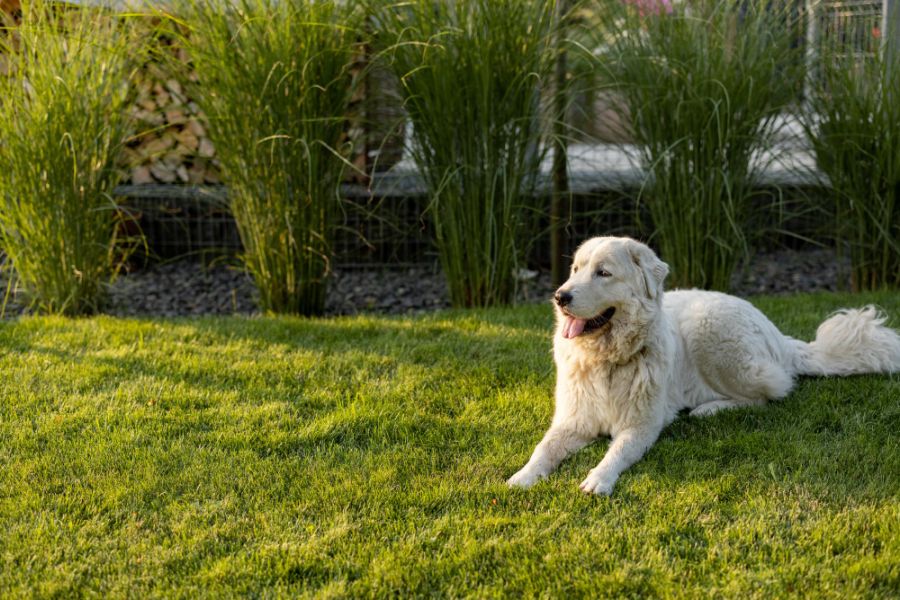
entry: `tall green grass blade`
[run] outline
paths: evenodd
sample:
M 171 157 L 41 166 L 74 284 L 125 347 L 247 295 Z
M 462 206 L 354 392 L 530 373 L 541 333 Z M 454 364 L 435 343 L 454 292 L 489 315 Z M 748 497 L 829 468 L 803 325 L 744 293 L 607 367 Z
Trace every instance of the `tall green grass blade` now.
M 778 115 L 791 103 L 801 83 L 798 71 L 802 56 L 793 43 L 796 36 L 794 15 L 774 2 L 749 3 L 726 0 L 708 0 L 677 4 L 670 13 L 661 2 L 657 12 L 640 9 L 645 3 L 629 4 L 614 22 L 623 28 L 610 34 L 611 46 L 602 63 L 621 94 L 623 114 L 640 149 L 642 162 L 649 175 L 641 197 L 647 203 L 657 244 L 672 268 L 671 285 L 725 290 L 729 287 L 733 269 L 749 247 L 747 227 L 754 205 L 754 182 L 766 162 L 758 160 L 771 148 Z
M 820 169 L 829 177 L 834 192 L 835 230 L 841 249 L 849 251 L 854 289 L 866 290 L 900 287 L 900 148 L 900 71 L 887 51 L 867 56 L 833 39 L 830 45 L 823 45 L 818 54 L 819 71 L 812 87 L 804 122 Z
M 530 224 L 540 207 L 533 191 L 541 154 L 540 89 L 552 75 L 553 3 L 539 0 L 415 0 L 375 8 L 387 47 L 385 54 L 400 79 L 406 109 L 414 127 L 413 154 L 431 196 L 430 210 L 441 260 L 454 306 L 483 306 L 510 303 L 514 297 L 517 272 L 530 239 Z
M 0 234 L 0 245 L 31 305 L 37 310 L 53 313 L 78 314 L 94 312 L 103 302 L 104 285 L 129 252 L 116 230 L 122 217 L 111 196 L 119 178 L 114 161 L 132 126 L 127 113 L 129 82 L 143 52 L 133 32 L 129 20 L 98 9 L 66 10 L 45 2 L 24 3 L 22 23 L 0 34 L 0 51 L 5 54 L 11 75 L 0 78 Z
M 331 265 L 333 234 L 341 209 L 339 186 L 346 163 L 345 134 L 348 108 L 355 82 L 351 68 L 361 41 L 360 14 L 351 3 L 334 1 L 275 0 L 190 0 L 180 8 L 183 38 L 200 80 L 193 91 L 210 119 L 210 134 L 216 146 L 230 194 L 230 204 L 244 247 L 243 261 L 258 289 L 263 310 L 307 315 L 323 313 L 327 281 Z

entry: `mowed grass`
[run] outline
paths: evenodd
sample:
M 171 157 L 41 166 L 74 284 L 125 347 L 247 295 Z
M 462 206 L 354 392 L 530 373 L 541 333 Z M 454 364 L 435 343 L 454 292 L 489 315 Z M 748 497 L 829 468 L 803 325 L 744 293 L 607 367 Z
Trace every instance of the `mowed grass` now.
M 258 597 L 504 596 L 549 597 L 897 597 L 900 584 L 900 380 L 886 376 L 801 380 L 791 397 L 762 409 L 741 409 L 706 419 L 681 418 L 668 428 L 644 459 L 622 476 L 612 498 L 585 497 L 576 486 L 604 454 L 608 442 L 602 439 L 563 464 L 559 472 L 529 491 L 507 489 L 503 481 L 523 464 L 548 424 L 552 412 L 551 310 L 547 305 L 406 318 L 144 320 L 33 318 L 0 324 L 0 596 Z M 874 301 L 900 318 L 898 294 L 804 296 L 754 300 L 785 332 L 808 339 L 828 311 Z

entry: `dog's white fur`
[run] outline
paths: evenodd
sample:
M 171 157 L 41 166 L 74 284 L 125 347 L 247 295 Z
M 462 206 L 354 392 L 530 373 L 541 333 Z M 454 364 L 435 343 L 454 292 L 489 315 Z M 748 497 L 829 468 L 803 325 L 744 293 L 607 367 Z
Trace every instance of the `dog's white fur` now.
M 685 408 L 694 416 L 711 415 L 723 409 L 760 404 L 788 395 L 797 375 L 839 375 L 900 371 L 900 334 L 884 326 L 885 318 L 872 307 L 839 311 L 819 326 L 815 341 L 806 343 L 784 335 L 756 308 L 744 300 L 725 294 L 698 290 L 663 292 L 663 283 L 669 268 L 647 246 L 629 238 L 600 237 L 588 240 L 576 251 L 570 278 L 559 290 L 572 296 L 565 308 L 556 307 L 557 318 L 554 351 L 557 373 L 555 413 L 551 425 L 526 465 L 508 480 L 508 485 L 527 488 L 548 475 L 567 457 L 603 434 L 613 438 L 603 459 L 579 485 L 584 492 L 609 495 L 621 473 L 642 457 L 665 427 Z M 581 331 L 572 325 L 598 316 L 611 307 L 616 309 L 608 323 L 593 331 Z

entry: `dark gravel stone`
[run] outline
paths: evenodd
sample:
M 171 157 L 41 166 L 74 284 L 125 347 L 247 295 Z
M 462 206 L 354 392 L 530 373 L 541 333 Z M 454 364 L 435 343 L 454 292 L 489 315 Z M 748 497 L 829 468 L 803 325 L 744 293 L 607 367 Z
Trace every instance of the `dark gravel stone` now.
M 803 292 L 847 290 L 850 285 L 850 264 L 848 258 L 839 259 L 834 249 L 821 248 L 805 250 L 781 250 L 756 254 L 746 265 L 736 271 L 732 280 L 732 293 L 739 296 L 748 296 L 764 294 L 779 295 Z
M 121 276 L 111 285 L 105 313 L 118 316 L 181 316 L 253 314 L 258 312 L 252 280 L 238 267 L 222 264 L 205 266 L 191 259 L 153 266 Z M 342 315 L 365 313 L 388 314 L 417 314 L 450 307 L 448 291 L 439 267 L 417 266 L 408 268 L 386 269 L 381 268 L 337 270 L 331 278 L 326 315 Z M 733 294 L 744 296 L 847 289 L 849 284 L 849 262 L 838 260 L 834 251 L 829 249 L 783 250 L 758 254 L 734 275 Z M 547 272 L 522 271 L 518 301 L 525 303 L 546 302 L 551 297 L 554 287 Z M 22 299 L 11 293 L 5 312 L 6 318 L 23 313 Z M 0 276 L 0 291 L 6 293 L 7 281 Z

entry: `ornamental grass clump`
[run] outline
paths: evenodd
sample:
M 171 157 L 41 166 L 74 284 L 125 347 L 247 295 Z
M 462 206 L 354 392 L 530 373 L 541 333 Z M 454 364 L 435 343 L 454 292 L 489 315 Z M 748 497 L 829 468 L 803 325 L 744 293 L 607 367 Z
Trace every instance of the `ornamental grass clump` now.
M 509 303 L 515 298 L 516 276 L 532 233 L 529 226 L 540 207 L 533 190 L 541 156 L 540 90 L 552 74 L 553 3 L 539 0 L 414 0 L 375 9 L 382 37 L 388 42 L 385 56 L 400 79 L 404 105 L 413 126 L 413 156 L 427 186 L 438 251 L 454 306 L 484 306 Z
M 74 315 L 94 312 L 102 305 L 106 283 L 113 277 L 134 244 L 122 236 L 121 215 L 111 195 L 121 176 L 114 166 L 119 151 L 132 129 L 128 113 L 129 84 L 142 52 L 127 18 L 89 8 L 67 9 L 39 2 L 24 4 L 21 25 L 10 24 L 0 32 L 0 53 L 6 64 L 6 74 L 0 76 L 0 249 L 4 256 L 4 267 L 13 270 L 16 284 L 36 311 Z
M 655 243 L 672 269 L 669 285 L 727 290 L 738 261 L 747 253 L 749 235 L 746 229 L 754 207 L 754 181 L 775 155 L 771 154 L 778 116 L 795 97 L 801 80 L 796 69 L 803 63 L 792 41 L 796 36 L 793 16 L 775 2 L 703 1 L 687 3 L 633 2 L 624 5 L 623 30 L 615 33 L 609 52 L 602 55 L 602 63 L 622 96 L 621 109 L 639 149 L 641 163 L 649 175 L 640 194 L 650 213 Z
M 189 0 L 176 22 L 199 79 L 193 93 L 210 119 L 210 135 L 215 145 L 229 192 L 229 202 L 244 246 L 243 263 L 255 281 L 261 306 L 265 311 L 310 315 L 323 313 L 332 253 L 332 240 L 341 209 L 339 190 L 348 150 L 343 146 L 349 106 L 355 80 L 351 71 L 362 37 L 359 12 L 349 2 L 292 0 Z
M 804 122 L 820 169 L 829 179 L 834 193 L 835 231 L 841 251 L 849 251 L 853 287 L 858 290 L 871 290 L 900 287 L 900 60 L 892 48 L 883 48 L 868 57 L 853 49 L 836 45 L 821 51 L 819 77 L 814 77 Z

